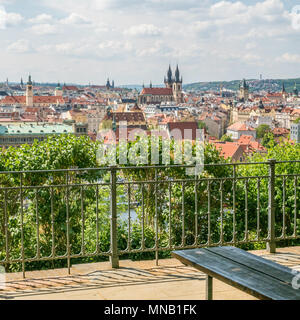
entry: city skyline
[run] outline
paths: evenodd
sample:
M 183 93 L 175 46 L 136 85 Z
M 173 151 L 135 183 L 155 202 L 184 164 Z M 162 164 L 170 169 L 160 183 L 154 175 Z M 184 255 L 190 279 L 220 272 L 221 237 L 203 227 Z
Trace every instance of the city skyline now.
M 32 0 L 26 1 L 26 6 L 22 5 L 20 0 L 0 0 L 0 31 L 3 47 L 0 56 L 2 61 L 1 82 L 7 78 L 11 81 L 17 82 L 31 73 L 36 82 L 53 82 L 87 84 L 102 84 L 108 76 L 119 84 L 135 84 L 162 83 L 161 73 L 171 63 L 173 70 L 178 62 L 184 78 L 184 83 L 219 80 L 224 81 L 246 78 L 258 78 L 260 73 L 266 78 L 297 78 L 300 61 L 299 48 L 300 29 L 294 24 L 296 1 L 267 0 L 263 1 L 225 1 L 207 0 L 199 2 L 194 0 L 180 1 L 161 0 L 129 1 L 120 0 L 84 1 L 66 0 L 62 6 L 60 1 Z

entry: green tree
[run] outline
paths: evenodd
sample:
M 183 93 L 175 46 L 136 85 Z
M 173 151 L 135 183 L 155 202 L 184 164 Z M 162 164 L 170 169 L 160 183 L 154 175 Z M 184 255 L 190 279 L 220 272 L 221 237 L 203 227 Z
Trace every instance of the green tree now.
M 270 132 L 269 132 L 265 134 L 262 139 L 261 142 L 262 145 L 267 148 L 271 148 L 274 147 L 275 143 L 274 134 Z
M 260 139 L 264 137 L 266 133 L 269 133 L 271 131 L 270 126 L 269 126 L 265 124 L 261 124 L 263 125 L 258 126 L 256 130 L 258 140 L 259 139 Z
M 232 137 L 233 136 L 225 134 L 221 137 L 221 141 L 226 142 L 233 142 Z

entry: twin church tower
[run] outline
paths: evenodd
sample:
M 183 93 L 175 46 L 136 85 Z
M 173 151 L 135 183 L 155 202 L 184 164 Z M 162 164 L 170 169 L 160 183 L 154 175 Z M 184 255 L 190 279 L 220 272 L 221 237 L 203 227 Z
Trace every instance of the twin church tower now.
M 177 65 L 174 77 L 172 71 L 170 64 L 167 73 L 167 77 L 164 77 L 165 88 L 153 87 L 151 82 L 149 88 L 145 88 L 144 86 L 138 98 L 139 104 L 151 104 L 170 103 L 174 103 L 178 104 L 183 103 L 182 80 L 178 66 Z

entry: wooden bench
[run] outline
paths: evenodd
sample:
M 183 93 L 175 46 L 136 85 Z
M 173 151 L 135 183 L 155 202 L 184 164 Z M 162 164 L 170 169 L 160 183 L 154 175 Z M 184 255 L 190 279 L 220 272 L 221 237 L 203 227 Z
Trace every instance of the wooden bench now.
M 292 283 L 295 274 L 292 273 L 292 269 L 286 267 L 250 253 L 235 247 L 214 247 L 212 248 L 207 248 L 173 251 L 172 256 L 180 260 L 183 264 L 194 267 L 198 270 L 206 274 L 206 300 L 212 300 L 213 296 L 213 286 L 212 279 L 215 278 L 221 281 L 245 292 L 259 299 L 276 300 L 300 300 L 300 290 L 294 289 Z

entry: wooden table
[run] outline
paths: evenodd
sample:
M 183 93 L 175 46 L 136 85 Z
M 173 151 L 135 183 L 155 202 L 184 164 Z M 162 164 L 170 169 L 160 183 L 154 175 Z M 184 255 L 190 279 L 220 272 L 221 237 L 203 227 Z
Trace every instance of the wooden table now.
M 292 283 L 297 284 L 295 280 L 295 274 L 292 269 L 255 255 L 241 249 L 233 247 L 214 247 L 212 248 L 207 248 L 173 251 L 172 256 L 180 260 L 183 264 L 191 266 L 206 274 L 206 300 L 212 300 L 213 296 L 213 286 L 212 279 L 215 278 L 223 282 L 241 290 L 259 299 L 278 300 L 300 300 L 300 289 L 293 288 Z M 300 285 L 300 276 L 298 284 Z

